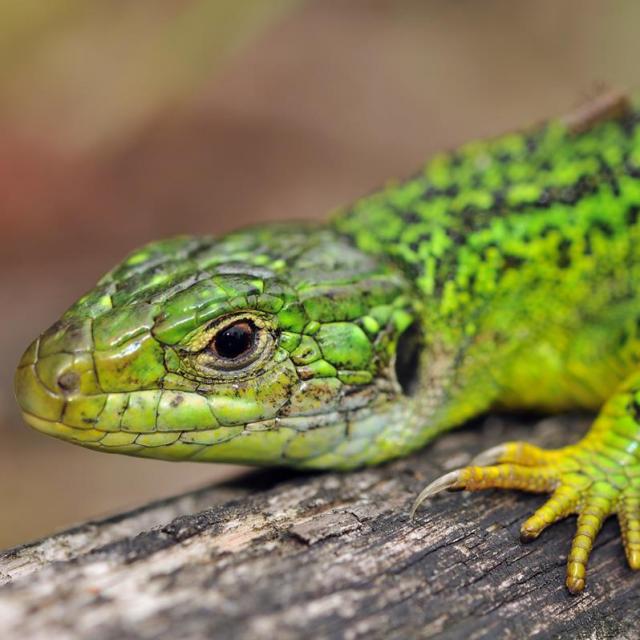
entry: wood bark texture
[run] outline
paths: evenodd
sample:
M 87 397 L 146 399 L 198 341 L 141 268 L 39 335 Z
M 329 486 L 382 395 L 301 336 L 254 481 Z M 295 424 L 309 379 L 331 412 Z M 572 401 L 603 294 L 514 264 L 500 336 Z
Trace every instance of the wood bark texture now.
M 412 524 L 406 515 L 420 488 L 442 473 L 465 464 L 478 452 L 507 439 L 526 439 L 551 448 L 578 439 L 589 422 L 585 417 L 561 417 L 536 420 L 490 417 L 444 437 L 414 456 L 381 467 L 345 474 L 302 474 L 273 470 L 251 472 L 239 480 L 168 499 L 100 521 L 88 522 L 60 534 L 0 553 L 0 638 L 120 640 L 124 639 L 275 638 L 334 638 L 357 639 L 424 638 L 479 640 L 487 638 L 640 638 L 640 576 L 627 568 L 615 519 L 609 519 L 596 541 L 585 594 L 573 598 L 564 589 L 565 562 L 574 526 L 573 518 L 548 529 L 538 541 L 524 545 L 519 542 L 519 525 L 543 498 L 514 492 L 446 493 L 425 504 Z

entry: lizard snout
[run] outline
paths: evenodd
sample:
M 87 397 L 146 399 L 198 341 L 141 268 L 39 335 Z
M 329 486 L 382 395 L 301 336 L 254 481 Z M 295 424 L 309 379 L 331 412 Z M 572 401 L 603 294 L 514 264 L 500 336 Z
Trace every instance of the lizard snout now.
M 14 386 L 16 398 L 26 420 L 30 425 L 42 430 L 42 423 L 60 423 L 65 421 L 64 413 L 70 403 L 81 401 L 85 397 L 100 390 L 97 385 L 91 350 L 91 338 L 88 326 L 83 323 L 57 323 L 31 344 L 24 353 L 19 363 L 15 376 Z

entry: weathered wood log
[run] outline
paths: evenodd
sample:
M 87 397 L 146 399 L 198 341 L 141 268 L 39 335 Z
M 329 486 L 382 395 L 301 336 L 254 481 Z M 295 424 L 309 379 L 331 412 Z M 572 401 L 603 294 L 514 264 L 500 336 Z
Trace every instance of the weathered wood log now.
M 523 546 L 517 537 L 520 523 L 542 499 L 513 492 L 485 492 L 477 494 L 445 494 L 426 504 L 412 524 L 406 515 L 417 492 L 439 473 L 467 463 L 473 454 L 506 439 L 526 438 L 546 446 L 557 446 L 579 437 L 588 422 L 582 418 L 553 418 L 527 424 L 519 418 L 490 418 L 445 437 L 415 456 L 385 466 L 353 473 L 305 475 L 279 471 L 259 471 L 235 481 L 166 500 L 98 522 L 89 522 L 58 535 L 2 553 L 0 562 L 0 638 L 90 638 L 94 640 L 133 638 L 470 638 L 636 638 L 640 627 L 640 576 L 627 569 L 616 523 L 611 519 L 600 533 L 593 556 L 586 593 L 574 598 L 563 589 L 565 562 L 574 523 L 570 520 L 550 528 L 537 542 Z

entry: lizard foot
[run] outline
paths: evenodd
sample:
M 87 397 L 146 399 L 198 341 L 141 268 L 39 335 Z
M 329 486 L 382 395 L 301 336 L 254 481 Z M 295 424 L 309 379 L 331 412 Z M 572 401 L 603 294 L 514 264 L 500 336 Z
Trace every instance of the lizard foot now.
M 549 451 L 523 442 L 511 442 L 491 449 L 479 455 L 470 466 L 446 474 L 428 485 L 418 496 L 411 511 L 411 518 L 421 503 L 444 490 L 479 490 L 491 488 L 514 489 L 537 493 L 551 493 L 550 498 L 521 526 L 521 541 L 534 540 L 550 525 L 570 515 L 577 515 L 577 527 L 568 558 L 566 585 L 570 593 L 579 593 L 584 589 L 587 563 L 596 537 L 604 521 L 609 515 L 617 514 L 627 559 L 632 569 L 640 569 L 640 468 L 631 455 L 623 460 L 618 450 L 615 457 L 611 456 L 611 449 L 591 447 L 585 443 Z

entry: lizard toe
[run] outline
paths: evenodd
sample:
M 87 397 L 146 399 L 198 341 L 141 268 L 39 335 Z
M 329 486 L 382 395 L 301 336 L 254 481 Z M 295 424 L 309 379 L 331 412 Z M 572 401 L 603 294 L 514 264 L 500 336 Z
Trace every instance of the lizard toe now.
M 475 466 L 482 466 L 493 465 L 499 463 L 511 463 L 526 466 L 536 466 L 550 463 L 556 459 L 559 452 L 547 450 L 532 444 L 520 441 L 512 441 L 495 446 L 482 452 L 472 459 L 471 464 Z
M 604 521 L 614 510 L 614 502 L 608 495 L 610 487 L 603 493 L 595 484 L 585 502 L 579 509 L 576 532 L 573 539 L 567 563 L 566 586 L 571 593 L 576 594 L 584 590 L 586 579 L 586 569 L 596 536 L 600 530 Z
M 527 542 L 535 539 L 549 526 L 561 520 L 570 515 L 575 513 L 576 508 L 579 501 L 579 493 L 572 487 L 563 484 L 556 488 L 550 498 L 530 517 L 521 525 L 520 536 L 522 542 Z
M 640 570 L 640 488 L 636 488 L 635 495 L 627 490 L 620 499 L 617 511 L 617 516 L 620 527 L 625 552 L 629 566 L 635 570 Z
M 445 490 L 466 490 L 473 491 L 492 488 L 515 489 L 533 492 L 543 492 L 550 491 L 553 487 L 555 480 L 553 469 L 545 467 L 528 467 L 521 465 L 508 463 L 486 466 L 469 466 L 447 473 L 434 481 L 421 491 L 414 503 L 411 512 L 412 518 L 418 507 L 426 500 Z

